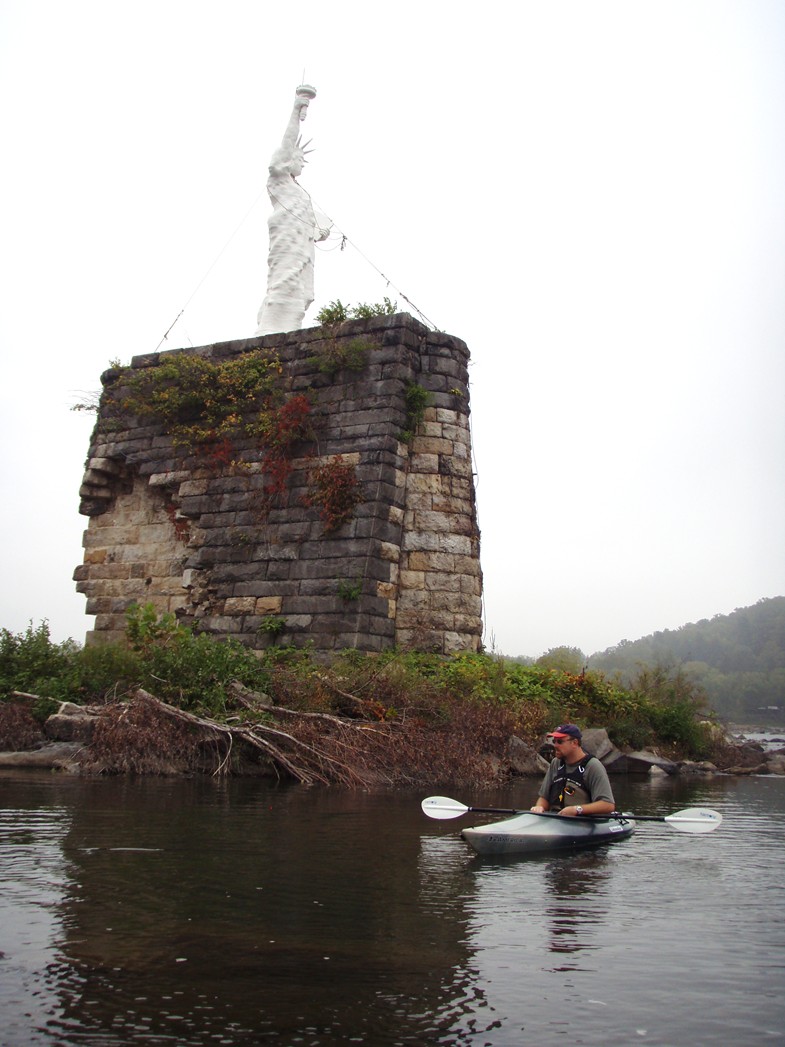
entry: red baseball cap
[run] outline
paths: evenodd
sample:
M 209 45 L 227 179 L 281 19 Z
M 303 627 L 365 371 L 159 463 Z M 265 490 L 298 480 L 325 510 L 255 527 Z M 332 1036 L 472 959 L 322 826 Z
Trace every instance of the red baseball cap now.
M 559 726 L 547 735 L 550 738 L 559 738 L 572 737 L 579 741 L 582 741 L 582 733 L 579 727 L 571 723 L 567 723 Z

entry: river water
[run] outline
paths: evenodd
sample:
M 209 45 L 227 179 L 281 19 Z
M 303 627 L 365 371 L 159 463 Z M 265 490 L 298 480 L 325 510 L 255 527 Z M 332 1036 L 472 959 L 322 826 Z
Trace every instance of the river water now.
M 596 851 L 557 857 L 478 859 L 460 839 L 460 827 L 482 819 L 476 815 L 449 822 L 430 821 L 420 811 L 421 792 L 361 793 L 273 786 L 256 781 L 80 779 L 37 772 L 0 772 L 0 1037 L 3 1047 L 38 1045 L 333 1045 L 597 1045 L 773 1044 L 785 1041 L 785 884 L 783 876 L 785 778 L 614 780 L 619 804 L 640 814 L 661 814 L 697 804 L 721 810 L 724 824 L 712 834 L 688 836 L 660 823 L 641 823 L 633 838 Z M 473 805 L 528 806 L 537 784 L 531 781 L 494 792 L 452 795 Z

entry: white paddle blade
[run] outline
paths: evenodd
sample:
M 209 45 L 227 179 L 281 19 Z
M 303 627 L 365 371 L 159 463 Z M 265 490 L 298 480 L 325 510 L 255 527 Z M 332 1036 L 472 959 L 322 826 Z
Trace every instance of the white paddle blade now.
M 421 806 L 424 813 L 429 817 L 442 820 L 450 819 L 458 817 L 468 812 L 470 808 L 459 802 L 446 797 L 433 796 L 425 799 L 421 802 Z
M 693 808 L 680 811 L 673 815 L 664 817 L 664 821 L 673 826 L 680 831 L 690 833 L 707 833 L 717 829 L 722 822 L 722 815 L 718 812 L 710 809 L 698 808 Z

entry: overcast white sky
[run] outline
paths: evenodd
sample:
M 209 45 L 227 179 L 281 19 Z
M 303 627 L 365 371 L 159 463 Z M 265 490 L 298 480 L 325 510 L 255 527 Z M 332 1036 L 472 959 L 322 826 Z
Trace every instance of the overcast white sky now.
M 68 411 L 112 360 L 151 351 L 186 304 L 164 348 L 252 336 L 266 278 L 266 167 L 287 121 L 294 90 L 303 77 L 318 89 L 304 129 L 316 148 L 301 181 L 351 244 L 341 252 L 338 235 L 317 253 L 316 304 L 408 298 L 438 327 L 465 340 L 472 352 L 472 408 L 486 603 L 486 644 L 511 655 L 538 653 L 561 644 L 596 650 L 785 593 L 785 4 L 776 0 L 628 0 L 323 2 L 0 0 L 1 169 L 2 582 L 0 625 L 17 632 L 46 618 L 55 639 L 82 638 L 92 623 L 70 577 L 82 557 L 78 492 L 93 418 Z

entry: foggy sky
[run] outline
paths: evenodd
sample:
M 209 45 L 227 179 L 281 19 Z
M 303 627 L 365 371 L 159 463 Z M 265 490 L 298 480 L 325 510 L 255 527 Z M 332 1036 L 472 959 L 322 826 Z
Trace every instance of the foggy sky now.
M 93 419 L 69 407 L 97 389 L 108 361 L 153 351 L 182 309 L 163 349 L 252 336 L 266 281 L 267 163 L 283 132 L 296 86 L 304 78 L 318 89 L 303 130 L 315 148 L 301 181 L 336 226 L 332 238 L 317 249 L 315 311 L 330 300 L 379 302 L 385 295 L 468 343 L 487 646 L 514 656 L 571 644 L 587 652 L 785 593 L 785 361 L 785 143 L 785 6 L 775 0 L 681 0 L 537 3 L 302 3 L 283 8 L 251 2 L 3 2 L 0 6 L 0 87 L 4 96 L 1 266 L 3 603 L 0 625 L 18 631 L 47 618 L 55 639 L 81 638 L 92 623 L 70 577 L 82 558 L 78 492 Z

